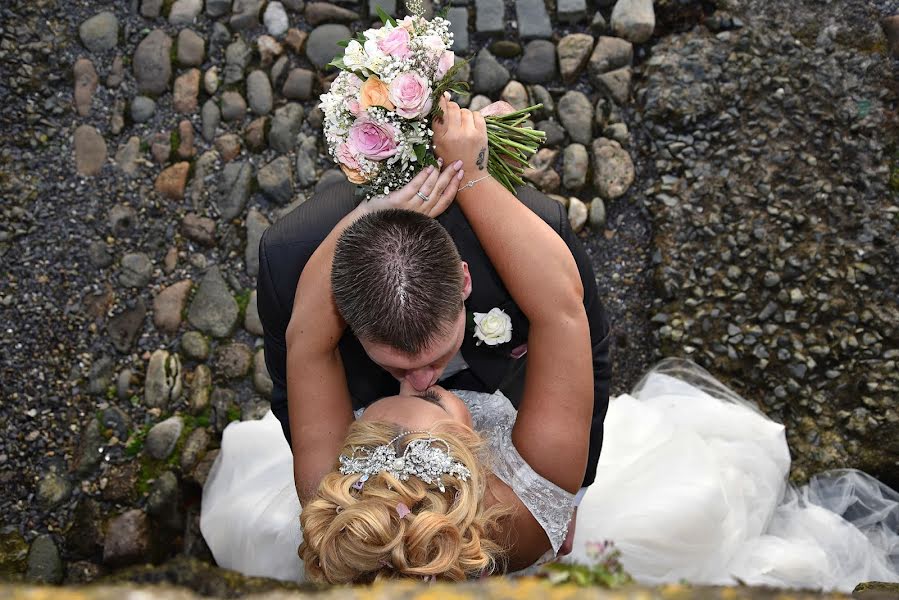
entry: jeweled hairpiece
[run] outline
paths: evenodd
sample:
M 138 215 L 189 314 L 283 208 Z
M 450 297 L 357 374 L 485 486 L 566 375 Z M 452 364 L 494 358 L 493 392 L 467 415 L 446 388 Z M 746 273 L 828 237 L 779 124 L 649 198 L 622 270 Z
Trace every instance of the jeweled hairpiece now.
M 441 478 L 445 474 L 467 482 L 470 472 L 466 466 L 451 456 L 449 444 L 445 440 L 435 437 L 416 439 L 407 444 L 401 456 L 397 456 L 393 443 L 405 436 L 418 433 L 430 433 L 425 431 L 413 431 L 400 434 L 384 445 L 378 446 L 370 450 L 366 448 L 353 448 L 352 456 L 339 455 L 339 472 L 344 475 L 361 474 L 360 480 L 353 485 L 354 489 L 360 489 L 368 478 L 378 473 L 385 472 L 405 482 L 411 476 L 417 477 L 427 484 L 436 484 L 442 493 L 446 490 Z M 442 444 L 444 448 L 434 446 L 433 444 Z

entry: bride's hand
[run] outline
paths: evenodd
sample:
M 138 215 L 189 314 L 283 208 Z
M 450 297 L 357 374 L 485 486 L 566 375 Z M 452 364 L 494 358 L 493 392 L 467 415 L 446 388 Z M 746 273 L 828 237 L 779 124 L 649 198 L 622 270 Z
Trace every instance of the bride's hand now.
M 366 213 L 389 209 L 404 209 L 420 213 L 430 217 L 435 218 L 444 212 L 453 201 L 464 173 L 461 168 L 463 162 L 457 161 L 444 168 L 441 173 L 438 167 L 428 167 L 419 172 L 407 185 L 384 196 L 378 196 L 359 205 L 359 211 Z

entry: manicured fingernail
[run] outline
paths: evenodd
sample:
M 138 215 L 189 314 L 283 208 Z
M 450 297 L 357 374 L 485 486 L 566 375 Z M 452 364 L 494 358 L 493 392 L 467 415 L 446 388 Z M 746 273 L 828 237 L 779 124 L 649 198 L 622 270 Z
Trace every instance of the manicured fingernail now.
M 441 167 L 443 164 L 443 160 L 442 158 L 438 158 L 437 162 Z
M 461 180 L 464 174 L 464 172 L 465 171 L 461 170 L 457 173 L 456 178 L 459 180 Z
M 429 166 L 428 165 L 427 172 L 429 174 L 433 173 L 434 169 L 433 165 Z
M 463 164 L 461 160 L 457 160 L 453 165 L 453 168 L 457 170 L 460 170 Z

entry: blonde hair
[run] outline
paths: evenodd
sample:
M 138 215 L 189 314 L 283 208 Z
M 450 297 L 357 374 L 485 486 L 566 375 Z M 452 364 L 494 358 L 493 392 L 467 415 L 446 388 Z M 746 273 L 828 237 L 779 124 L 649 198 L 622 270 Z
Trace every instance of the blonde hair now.
M 325 476 L 312 499 L 305 504 L 300 517 L 303 534 L 299 554 L 305 565 L 307 580 L 335 584 L 408 577 L 462 580 L 503 570 L 504 549 L 498 542 L 498 521 L 509 512 L 499 504 L 486 509 L 484 499 L 489 472 L 483 464 L 484 443 L 476 432 L 462 424 L 446 421 L 436 423 L 431 432 L 447 442 L 454 459 L 463 463 L 472 472 L 466 482 L 446 475 L 442 478 L 446 492 L 413 476 L 402 482 L 384 471 L 369 478 L 359 491 L 353 487 L 361 475 L 343 475 L 335 470 Z M 385 445 L 404 430 L 392 423 L 359 421 L 350 427 L 341 453 L 349 455 L 356 449 Z M 413 433 L 394 441 L 398 455 L 413 440 L 429 437 L 427 433 Z M 405 504 L 412 513 L 402 518 L 397 508 L 399 503 Z

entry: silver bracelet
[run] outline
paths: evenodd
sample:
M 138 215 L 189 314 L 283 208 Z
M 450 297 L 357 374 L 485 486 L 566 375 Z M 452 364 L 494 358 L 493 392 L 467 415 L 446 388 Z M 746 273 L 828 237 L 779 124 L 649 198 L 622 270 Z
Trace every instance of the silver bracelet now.
M 458 188 L 457 192 L 467 188 L 473 187 L 475 184 L 491 176 L 489 174 L 475 180 L 470 180 L 464 185 Z

